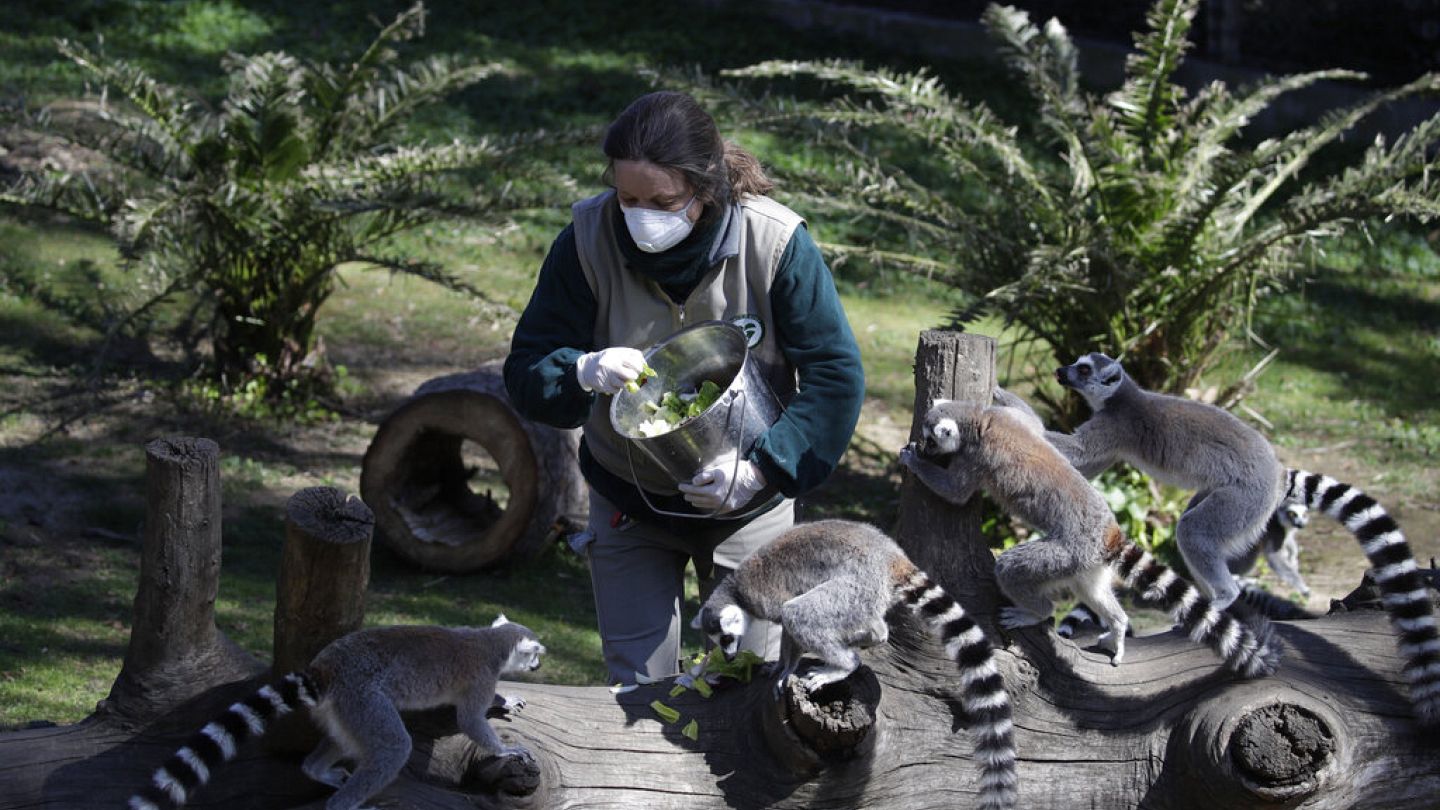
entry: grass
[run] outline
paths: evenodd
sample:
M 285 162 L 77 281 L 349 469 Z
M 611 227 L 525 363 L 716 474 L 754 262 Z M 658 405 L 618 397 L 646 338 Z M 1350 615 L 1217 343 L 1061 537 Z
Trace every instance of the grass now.
M 298 489 L 319 485 L 357 493 L 361 458 L 377 423 L 422 381 L 502 355 L 550 241 L 569 212 L 540 211 L 499 232 L 458 224 L 405 235 L 395 248 L 441 261 L 510 309 L 508 313 L 414 279 L 351 266 L 321 313 L 319 330 L 332 360 L 350 370 L 335 421 L 306 425 L 245 422 L 209 414 L 181 393 L 188 367 L 165 333 L 183 316 L 183 305 L 158 312 L 152 342 L 127 344 L 102 378 L 88 378 L 99 330 L 131 288 L 107 239 L 54 220 L 0 220 L 0 450 L 0 719 L 0 726 L 80 720 L 107 693 L 127 644 L 144 508 L 144 442 L 161 435 L 209 436 L 221 443 L 225 556 L 216 621 L 240 645 L 267 659 L 284 501 Z M 1266 301 L 1254 328 L 1285 351 L 1245 403 L 1269 420 L 1283 452 L 1297 456 L 1340 444 L 1378 497 L 1399 499 L 1421 517 L 1433 509 L 1440 421 L 1431 391 L 1440 371 L 1440 277 L 1424 235 L 1402 234 L 1346 244 L 1317 261 L 1310 284 Z M 717 9 L 654 2 L 529 4 L 465 2 L 437 5 L 423 49 L 505 60 L 512 72 L 426 115 L 416 136 L 462 137 L 514 129 L 594 127 L 650 85 L 640 69 L 696 65 L 704 73 L 765 58 L 852 56 L 915 68 L 909 57 L 878 53 L 854 42 L 756 24 L 730 3 Z M 285 48 L 315 59 L 344 56 L 373 32 L 366 15 L 390 18 L 397 5 L 367 1 L 336 15 L 329 6 L 278 2 L 95 0 L 52 11 L 26 6 L 1 34 L 0 96 L 43 100 L 78 93 L 79 75 L 54 59 L 48 36 L 96 36 L 165 77 L 218 93 L 217 53 L 224 49 Z M 869 387 L 862 424 L 842 469 L 801 504 L 803 518 L 850 517 L 891 525 L 895 506 L 894 452 L 908 431 L 913 394 L 912 359 L 919 331 L 942 322 L 960 294 L 917 280 L 840 265 L 836 280 L 862 352 Z M 596 684 L 603 678 L 587 573 L 579 560 L 558 547 L 531 562 L 462 578 L 417 572 L 376 546 L 367 622 L 488 623 L 499 611 L 537 630 L 551 651 L 543 675 L 554 683 Z M 949 86 L 1004 107 L 1002 86 L 989 69 L 954 62 L 935 66 Z M 794 170 L 824 170 L 825 157 L 753 132 L 734 134 L 772 163 Z M 595 150 L 559 149 L 553 158 L 591 189 L 598 178 Z M 1001 374 L 1020 376 L 1049 367 L 1043 356 L 1011 364 L 1011 352 L 1001 349 Z M 1262 352 L 1239 347 L 1224 375 L 1252 365 Z M 813 222 L 822 240 L 846 223 Z M 980 330 L 1001 337 L 1000 323 Z

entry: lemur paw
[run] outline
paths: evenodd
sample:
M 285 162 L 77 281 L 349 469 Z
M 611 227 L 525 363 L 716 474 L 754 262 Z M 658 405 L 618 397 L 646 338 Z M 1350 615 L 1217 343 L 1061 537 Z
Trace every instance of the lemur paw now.
M 331 787 L 338 788 L 342 786 L 347 781 L 350 776 L 350 771 L 344 767 L 335 766 L 325 771 L 317 773 L 306 773 L 312 780 Z
M 898 459 L 900 464 L 907 469 L 914 470 L 920 462 L 918 454 L 914 448 L 914 443 L 909 443 L 902 447 L 899 452 Z
M 491 706 L 487 709 L 485 715 L 487 719 L 498 719 L 507 717 L 512 713 L 519 712 L 526 704 L 522 697 L 511 695 L 501 695 L 497 694 L 493 697 Z
M 1049 618 L 1040 616 L 1022 608 L 1011 606 L 1001 607 L 999 613 L 999 625 L 1005 629 L 1015 629 L 1048 623 Z
M 830 684 L 843 680 L 848 676 L 849 672 L 837 669 L 827 668 L 815 670 L 806 674 L 801 678 L 808 692 L 815 692 Z
M 1119 666 L 1124 656 L 1124 630 L 1117 632 L 1112 629 L 1098 636 L 1097 640 L 1101 649 L 1109 653 L 1111 666 Z

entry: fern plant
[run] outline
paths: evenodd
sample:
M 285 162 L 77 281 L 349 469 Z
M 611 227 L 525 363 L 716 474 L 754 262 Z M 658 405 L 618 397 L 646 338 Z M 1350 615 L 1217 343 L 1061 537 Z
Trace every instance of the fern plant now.
M 953 96 L 932 74 L 868 68 L 852 62 L 765 62 L 729 72 L 735 77 L 819 79 L 842 90 L 832 101 L 803 103 L 777 96 L 748 106 L 751 124 L 803 135 L 839 157 L 839 171 L 792 174 L 784 179 L 809 209 L 841 216 L 859 236 L 824 246 L 840 260 L 856 258 L 938 278 L 975 295 L 975 304 L 955 315 L 962 325 L 992 311 L 1063 364 L 1094 350 L 1122 358 L 1142 387 L 1179 393 L 1213 367 L 1228 339 L 1244 328 L 1257 296 L 1290 272 L 1305 245 L 1376 217 L 1406 216 L 1428 221 L 1440 213 L 1434 157 L 1440 142 L 1440 116 L 1430 119 L 1390 144 L 1379 139 L 1355 161 L 1318 167 L 1311 159 L 1384 103 L 1440 88 L 1440 76 L 1428 75 L 1251 147 L 1242 142 L 1245 126 L 1280 96 L 1322 81 L 1360 80 L 1363 73 L 1329 70 L 1268 79 L 1238 92 L 1217 81 L 1190 96 L 1175 80 L 1199 0 L 1157 0 L 1137 36 L 1120 88 L 1102 95 L 1082 90 L 1074 45 L 1059 21 L 1035 26 L 1025 11 L 991 4 L 981 18 L 1032 102 L 1034 139 L 1024 138 L 984 104 Z M 1058 414 L 1074 417 L 1064 403 L 1051 402 Z
M 336 269 L 349 262 L 411 275 L 484 298 L 483 292 L 432 262 L 391 252 L 390 236 L 440 219 L 459 216 L 494 217 L 535 202 L 509 184 L 487 181 L 525 151 L 526 139 L 404 146 L 402 126 L 418 108 L 497 73 L 501 66 L 435 56 L 399 66 L 395 45 L 423 34 L 425 9 L 418 3 L 382 29 L 362 55 L 343 67 L 305 62 L 283 52 L 224 58 L 229 91 L 215 108 L 121 60 L 106 58 L 72 41 L 59 41 L 58 48 L 106 89 L 88 117 L 41 121 L 52 132 L 105 158 L 87 170 L 30 174 L 0 192 L 0 203 L 57 210 L 109 228 L 147 298 L 113 325 L 112 332 L 136 323 L 160 301 L 192 292 L 204 317 L 201 333 L 213 347 L 212 377 L 224 388 L 236 390 L 259 378 L 276 397 L 327 383 L 322 352 L 315 351 L 315 315 L 337 285 Z

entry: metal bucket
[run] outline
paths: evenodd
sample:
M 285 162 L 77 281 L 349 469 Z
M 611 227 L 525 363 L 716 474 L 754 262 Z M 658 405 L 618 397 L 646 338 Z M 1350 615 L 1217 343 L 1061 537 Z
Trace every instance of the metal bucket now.
M 627 453 L 636 447 L 678 483 L 689 482 L 704 466 L 731 451 L 741 460 L 758 440 L 781 416 L 782 408 L 755 360 L 749 355 L 746 332 L 732 323 L 717 320 L 699 323 L 681 330 L 644 352 L 648 363 L 657 374 L 633 392 L 623 389 L 612 398 L 609 415 L 612 427 L 627 443 Z M 640 433 L 637 426 L 654 415 L 644 404 L 658 404 L 665 391 L 695 392 L 706 379 L 721 387 L 723 392 L 705 412 L 682 422 L 667 433 L 647 437 Z M 764 503 L 775 490 L 769 486 L 752 499 L 751 504 Z M 657 513 L 688 517 L 715 517 L 659 510 L 652 507 Z M 644 496 L 644 490 L 635 479 L 632 460 L 632 481 Z

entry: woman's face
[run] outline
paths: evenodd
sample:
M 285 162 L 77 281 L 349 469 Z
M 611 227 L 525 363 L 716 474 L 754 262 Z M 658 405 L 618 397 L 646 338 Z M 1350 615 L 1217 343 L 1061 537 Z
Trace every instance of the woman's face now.
M 697 221 L 703 210 L 703 205 L 698 199 L 694 199 L 695 191 L 678 171 L 670 170 L 644 160 L 616 160 L 613 164 L 613 183 L 619 203 L 624 206 L 666 211 L 678 211 L 689 202 L 686 214 L 691 223 Z

